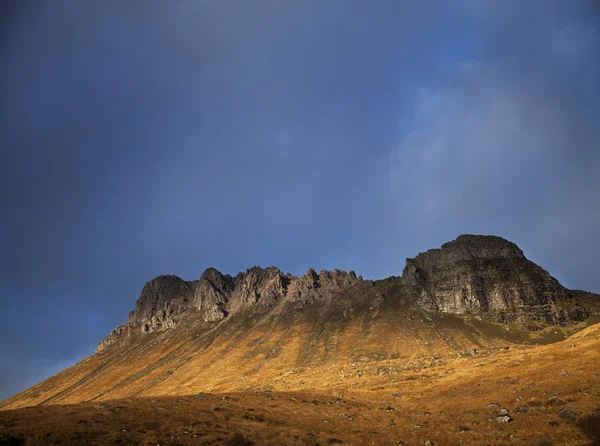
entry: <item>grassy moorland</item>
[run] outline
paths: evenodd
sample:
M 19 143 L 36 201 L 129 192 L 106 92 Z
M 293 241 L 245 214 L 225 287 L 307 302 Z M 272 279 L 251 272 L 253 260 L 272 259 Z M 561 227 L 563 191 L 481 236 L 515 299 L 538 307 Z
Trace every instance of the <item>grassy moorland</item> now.
M 146 364 L 161 363 L 151 370 L 140 371 L 130 346 L 119 351 L 130 360 L 115 364 L 120 353 L 98 354 L 5 402 L 0 413 L 0 444 L 137 444 L 141 445 L 212 444 L 361 444 L 454 445 L 458 444 L 579 445 L 600 444 L 600 323 L 587 327 L 567 339 L 543 345 L 523 345 L 497 339 L 482 346 L 482 339 L 471 338 L 471 344 L 479 344 L 477 351 L 443 349 L 449 338 L 465 347 L 470 336 L 452 320 L 442 337 L 418 327 L 420 349 L 399 334 L 395 340 L 405 347 L 405 354 L 375 356 L 381 340 L 374 335 L 370 346 L 363 341 L 353 346 L 357 354 L 349 357 L 342 341 L 330 349 L 328 361 L 311 361 L 309 365 L 286 369 L 290 354 L 298 366 L 298 350 L 293 347 L 295 338 L 300 348 L 306 340 L 298 333 L 286 333 L 286 348 L 275 348 L 285 334 L 274 332 L 244 341 L 246 359 L 240 358 L 231 344 L 216 345 L 212 357 L 220 359 L 213 368 L 209 362 L 198 368 L 200 357 L 188 357 L 189 341 L 161 343 L 157 334 L 154 355 L 147 351 Z M 161 366 L 173 368 L 174 357 L 188 359 L 165 378 Z M 326 343 L 311 350 L 315 356 L 327 354 Z M 102 361 L 110 362 L 112 372 L 103 378 Z M 351 325 L 343 333 L 347 343 L 354 339 Z M 278 357 L 276 361 L 266 355 L 269 350 Z M 116 373 L 126 377 L 116 382 Z M 172 352 L 160 351 L 159 344 Z M 250 372 L 260 364 L 258 372 Z

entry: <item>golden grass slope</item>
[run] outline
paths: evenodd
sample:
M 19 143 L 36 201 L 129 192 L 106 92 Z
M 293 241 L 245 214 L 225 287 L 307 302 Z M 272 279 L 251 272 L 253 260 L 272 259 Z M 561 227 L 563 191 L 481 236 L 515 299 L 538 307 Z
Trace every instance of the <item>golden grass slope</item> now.
M 257 380 L 239 356 L 230 362 L 231 374 L 244 372 L 248 378 L 236 382 L 211 374 L 228 372 L 223 365 L 209 366 L 207 371 L 196 369 L 197 379 L 192 374 L 199 356 L 194 356 L 175 372 L 152 387 L 144 388 L 162 372 L 150 373 L 151 377 L 142 379 L 145 385 L 134 381 L 99 398 L 92 395 L 107 387 L 101 371 L 87 384 L 76 384 L 108 359 L 102 355 L 96 355 L 63 376 L 57 374 L 52 385 L 60 388 L 53 404 L 9 410 L 9 406 L 38 401 L 31 395 L 8 401 L 0 415 L 0 439 L 22 440 L 26 444 L 232 444 L 369 444 L 445 445 L 466 444 L 580 445 L 598 444 L 600 431 L 600 325 L 596 324 L 577 333 L 566 340 L 551 344 L 530 346 L 518 345 L 488 350 L 480 356 L 464 357 L 449 354 L 425 366 L 407 367 L 405 358 L 323 364 L 297 368 L 286 372 L 267 366 L 261 371 L 273 380 Z M 301 332 L 273 333 L 260 347 L 259 356 L 276 346 L 284 335 L 301 345 Z M 422 341 L 434 344 L 433 349 L 442 349 L 432 334 L 421 331 Z M 234 351 L 234 340 L 214 348 L 216 354 Z M 118 369 L 127 374 L 141 366 L 119 362 Z M 178 347 L 189 353 L 194 342 L 181 339 Z M 507 423 L 497 422 L 504 408 L 512 420 Z M 49 396 L 42 388 L 38 388 L 40 403 Z M 241 341 L 245 345 L 263 339 L 252 337 Z M 138 395 L 123 397 L 125 391 L 138 390 Z M 70 404 L 85 396 L 94 401 Z M 314 351 L 326 352 L 327 345 L 320 345 Z M 198 387 L 214 391 L 197 394 Z M 367 352 L 370 346 L 363 344 L 360 348 Z M 345 333 L 351 341 L 353 333 Z
M 345 387 L 358 375 L 371 376 L 396 373 L 406 370 L 419 370 L 445 363 L 461 352 L 469 353 L 476 349 L 480 356 L 516 342 L 550 341 L 564 339 L 566 333 L 557 327 L 532 335 L 474 319 L 470 321 L 450 315 L 433 315 L 410 309 L 380 307 L 358 312 L 350 317 L 315 313 L 316 305 L 303 311 L 295 311 L 264 319 L 259 315 L 242 315 L 226 319 L 208 327 L 191 314 L 175 329 L 147 334 L 137 330 L 128 344 L 105 349 L 0 404 L 0 408 L 14 408 L 38 405 L 63 404 L 147 396 L 185 395 L 201 392 L 230 392 L 254 389 L 299 390 L 314 387 Z M 325 379 L 325 371 L 336 379 Z M 311 377 L 319 375 L 315 383 Z
M 475 349 L 480 357 L 517 342 L 546 342 L 564 339 L 568 329 L 550 328 L 535 335 L 474 319 L 470 320 L 449 315 L 431 314 L 408 308 L 383 307 L 357 310 L 355 315 L 320 314 L 316 305 L 303 311 L 293 311 L 262 319 L 260 314 L 247 314 L 225 319 L 208 327 L 191 314 L 175 329 L 145 334 L 138 330 L 126 345 L 107 348 L 0 404 L 0 408 L 6 409 L 37 405 L 64 404 L 132 397 L 186 395 L 201 392 L 232 392 L 254 390 L 300 390 L 313 388 L 345 388 L 351 386 L 354 378 L 393 375 L 406 370 L 418 371 L 448 363 L 459 354 L 471 354 Z M 570 331 L 582 327 L 571 326 Z

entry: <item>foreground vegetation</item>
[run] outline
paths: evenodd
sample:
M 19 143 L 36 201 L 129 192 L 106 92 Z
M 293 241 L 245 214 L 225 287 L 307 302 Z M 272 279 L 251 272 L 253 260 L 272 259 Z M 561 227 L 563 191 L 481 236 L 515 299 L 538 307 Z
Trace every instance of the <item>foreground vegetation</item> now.
M 0 411 L 0 444 L 99 444 L 180 445 L 193 444 L 374 444 L 441 445 L 472 444 L 579 445 L 600 444 L 600 325 L 596 324 L 581 331 L 564 341 L 546 345 L 515 345 L 467 353 L 441 359 L 432 358 L 429 366 L 409 368 L 398 358 L 379 361 L 339 363 L 291 370 L 283 384 L 256 386 L 244 391 L 170 395 L 100 400 L 70 404 L 45 405 Z

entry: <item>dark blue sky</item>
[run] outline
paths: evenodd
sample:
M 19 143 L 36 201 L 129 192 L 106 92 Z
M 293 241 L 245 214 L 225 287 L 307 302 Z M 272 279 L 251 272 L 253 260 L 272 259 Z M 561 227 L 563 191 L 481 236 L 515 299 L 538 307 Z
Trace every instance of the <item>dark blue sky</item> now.
M 0 400 L 92 353 L 100 339 L 126 318 L 146 280 L 168 273 L 195 280 L 210 265 L 230 274 L 254 265 L 276 265 L 299 276 L 309 267 L 353 269 L 369 279 L 401 274 L 405 259 L 466 233 L 496 234 L 517 242 L 526 254 L 569 287 L 600 291 L 600 19 L 595 1 L 360 1 L 340 0 L 291 2 L 274 0 L 112 1 L 5 1 L 0 12 L 0 170 L 1 229 Z

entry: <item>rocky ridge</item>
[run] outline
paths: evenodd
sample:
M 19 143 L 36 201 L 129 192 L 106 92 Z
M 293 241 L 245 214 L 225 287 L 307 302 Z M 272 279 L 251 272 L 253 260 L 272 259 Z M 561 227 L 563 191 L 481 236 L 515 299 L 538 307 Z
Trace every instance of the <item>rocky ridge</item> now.
M 158 276 L 145 285 L 126 323 L 115 328 L 98 346 L 98 352 L 113 344 L 125 344 L 132 331 L 150 332 L 174 328 L 184 317 L 195 315 L 205 324 L 216 324 L 234 314 L 251 312 L 265 315 L 277 308 L 285 307 L 300 308 L 313 304 L 328 305 L 341 296 L 355 296 L 358 283 L 363 285 L 359 292 L 365 294 L 372 293 L 378 302 L 385 299 L 409 302 L 423 311 L 463 315 L 470 314 L 500 323 L 518 323 L 523 329 L 534 330 L 548 324 L 562 324 L 586 320 L 588 313 L 571 291 L 565 288 L 545 270 L 527 259 L 517 245 L 497 236 L 461 235 L 455 240 L 406 260 L 406 265 L 401 277 L 394 277 L 378 281 L 365 281 L 354 273 L 339 270 L 315 272 L 312 268 L 298 278 L 275 267 L 262 268 L 255 266 L 232 277 L 213 268 L 207 269 L 198 280 L 186 281 L 174 275 Z
M 126 343 L 131 331 L 137 329 L 147 333 L 155 331 L 173 328 L 188 314 L 196 314 L 206 323 L 215 323 L 234 313 L 242 311 L 251 311 L 266 313 L 285 299 L 289 303 L 301 307 L 327 297 L 333 291 L 352 286 L 356 281 L 363 281 L 352 271 L 348 272 L 337 269 L 318 273 L 312 268 L 300 277 L 282 273 L 277 267 L 262 268 L 255 266 L 234 276 L 224 275 L 214 268 L 208 268 L 197 281 L 186 281 L 174 275 L 161 275 L 146 283 L 126 323 L 118 326 L 98 345 L 97 351 L 116 343 Z

